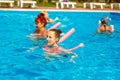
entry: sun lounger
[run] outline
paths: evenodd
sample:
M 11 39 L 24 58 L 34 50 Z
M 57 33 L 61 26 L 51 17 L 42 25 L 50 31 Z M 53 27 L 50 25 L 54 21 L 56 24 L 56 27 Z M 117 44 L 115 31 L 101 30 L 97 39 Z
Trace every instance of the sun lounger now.
M 22 8 L 24 4 L 31 4 L 31 7 L 33 8 L 37 7 L 34 5 L 38 2 L 34 1 L 28 0 L 18 0 L 18 6 Z
M 83 8 L 86 8 L 87 5 L 90 5 L 90 2 L 84 2 L 83 4 Z
M 89 4 L 90 5 L 90 9 L 92 9 L 96 7 L 96 6 L 100 6 L 102 10 L 103 8 L 104 10 L 104 5 L 105 7 L 106 3 L 102 3 L 94 2 L 85 2 L 84 4 L 83 2 L 83 7 L 86 8 L 86 5 Z
M 119 6 L 119 10 L 120 8 L 120 3 L 111 3 L 110 5 L 112 10 L 114 7 L 115 6 Z
M 68 9 L 71 4 L 72 8 L 75 8 L 76 2 L 72 2 L 68 1 L 69 2 L 58 1 L 60 2 L 56 2 L 56 8 L 59 8 L 59 3 L 60 5 L 60 7 L 63 9 L 65 6 L 66 5 Z
M 11 8 L 12 7 L 14 6 L 14 0 L 0 0 L 0 4 L 3 3 L 9 3 Z
M 104 5 L 105 7 L 106 3 L 99 3 L 94 2 L 90 3 L 90 8 L 92 9 L 96 7 L 96 6 L 100 6 L 102 10 L 103 8 L 104 10 Z

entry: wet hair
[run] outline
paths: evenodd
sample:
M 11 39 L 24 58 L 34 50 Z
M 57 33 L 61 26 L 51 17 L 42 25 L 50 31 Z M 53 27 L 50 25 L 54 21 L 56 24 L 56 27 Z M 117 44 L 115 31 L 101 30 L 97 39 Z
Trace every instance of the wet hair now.
M 104 25 L 104 28 L 106 32 L 106 25 Z
M 110 18 L 106 16 L 103 16 L 101 19 L 101 23 L 103 24 L 107 24 L 108 26 L 108 22 L 110 21 Z
M 61 39 L 60 38 L 60 34 L 63 32 L 59 29 L 58 30 L 56 29 L 52 29 L 48 30 L 51 31 L 55 32 L 56 39 L 57 38 Z
M 40 13 L 35 20 L 36 24 L 40 22 L 43 23 L 44 23 L 44 28 L 46 26 L 47 22 L 47 20 L 45 18 L 43 13 Z
M 108 25 L 108 23 L 106 21 L 102 20 L 101 21 L 102 26 L 104 24 Z

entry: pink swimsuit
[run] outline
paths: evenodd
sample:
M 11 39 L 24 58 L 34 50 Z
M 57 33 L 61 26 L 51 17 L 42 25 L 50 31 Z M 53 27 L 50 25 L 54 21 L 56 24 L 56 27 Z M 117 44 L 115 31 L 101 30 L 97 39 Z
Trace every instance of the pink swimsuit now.
M 53 48 L 54 49 L 47 47 L 49 46 L 45 46 L 43 49 L 51 53 L 56 53 L 60 52 L 59 49 L 59 47 Z

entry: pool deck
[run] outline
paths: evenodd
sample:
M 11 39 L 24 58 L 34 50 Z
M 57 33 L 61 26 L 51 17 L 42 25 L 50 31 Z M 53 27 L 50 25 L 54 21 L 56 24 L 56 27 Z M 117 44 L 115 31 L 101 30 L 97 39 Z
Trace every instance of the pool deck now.
M 115 9 L 111 10 L 113 9 L 107 9 L 109 8 L 105 9 L 101 10 L 102 9 L 92 9 L 92 10 L 88 8 L 87 9 L 81 8 L 76 8 L 72 9 L 72 8 L 67 9 L 69 8 L 61 9 L 57 9 L 54 7 L 44 7 L 30 8 L 20 8 L 14 7 L 16 8 L 0 8 L 0 10 L 16 10 L 23 11 L 21 10 L 28 11 L 39 11 L 43 10 L 52 11 L 69 11 L 73 12 L 71 11 L 75 12 L 73 11 L 77 12 L 75 11 L 82 12 L 86 11 L 91 12 L 115 12 L 120 13 L 120 9 Z

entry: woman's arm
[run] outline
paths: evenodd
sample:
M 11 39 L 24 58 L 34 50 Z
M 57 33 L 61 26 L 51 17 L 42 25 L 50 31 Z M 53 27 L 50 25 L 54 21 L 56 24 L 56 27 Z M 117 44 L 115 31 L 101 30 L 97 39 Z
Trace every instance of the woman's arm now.
M 51 23 L 53 23 L 58 20 L 58 17 L 57 17 L 54 19 L 48 18 L 48 22 Z
M 61 51 L 65 53 L 66 54 L 72 54 L 72 55 L 69 61 L 75 63 L 74 58 L 78 57 L 78 55 L 76 53 L 72 52 L 69 50 L 62 48 L 61 47 Z

